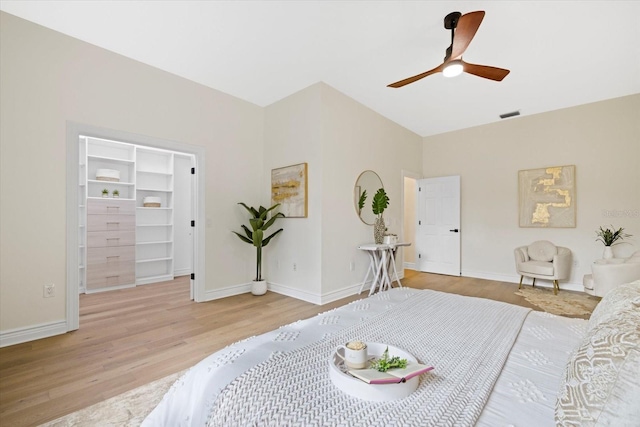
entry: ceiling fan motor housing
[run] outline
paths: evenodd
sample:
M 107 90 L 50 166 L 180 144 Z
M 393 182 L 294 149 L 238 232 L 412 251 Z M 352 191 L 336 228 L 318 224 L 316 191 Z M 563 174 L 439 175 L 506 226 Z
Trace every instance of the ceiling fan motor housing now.
M 444 25 L 445 29 L 455 29 L 457 25 L 458 21 L 461 16 L 461 12 L 452 12 L 445 16 L 444 21 Z

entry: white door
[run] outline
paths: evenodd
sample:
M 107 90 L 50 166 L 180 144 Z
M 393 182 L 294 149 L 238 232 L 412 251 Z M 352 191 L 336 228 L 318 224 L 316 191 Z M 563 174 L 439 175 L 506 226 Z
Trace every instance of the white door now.
M 450 275 L 460 276 L 460 176 L 451 176 L 418 180 L 417 191 L 417 215 L 418 223 L 416 237 L 416 264 L 419 271 Z

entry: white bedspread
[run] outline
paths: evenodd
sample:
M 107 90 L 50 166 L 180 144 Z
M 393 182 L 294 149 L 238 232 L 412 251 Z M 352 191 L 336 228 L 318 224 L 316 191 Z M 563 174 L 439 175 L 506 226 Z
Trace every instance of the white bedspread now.
M 374 295 L 312 318 L 296 322 L 265 334 L 236 343 L 208 357 L 192 368 L 174 384 L 158 406 L 144 421 L 143 426 L 206 426 L 214 401 L 222 390 L 237 377 L 254 366 L 280 353 L 297 349 L 333 335 L 344 329 L 388 310 L 419 292 L 434 292 L 401 288 Z M 567 349 L 572 348 L 584 321 L 543 314 L 534 313 L 525 320 L 523 331 L 518 339 L 479 421 L 480 425 L 492 426 L 507 425 L 528 426 L 552 424 L 554 402 L 560 375 L 566 360 Z M 560 330 L 561 343 L 555 343 L 553 336 Z M 542 350 L 552 349 L 552 355 L 535 353 Z M 544 420 L 543 424 L 537 424 L 526 420 Z

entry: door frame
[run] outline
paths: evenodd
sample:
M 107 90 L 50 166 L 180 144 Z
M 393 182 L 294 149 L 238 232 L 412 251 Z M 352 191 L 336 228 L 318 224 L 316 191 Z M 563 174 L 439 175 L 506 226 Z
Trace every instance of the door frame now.
M 406 213 L 405 204 L 405 196 L 404 198 L 405 190 L 405 178 L 408 178 L 416 180 L 422 179 L 422 175 L 416 172 L 406 170 L 402 169 L 401 172 L 401 214 L 402 222 L 400 225 L 401 235 L 406 242 L 406 236 L 404 226 L 404 222 Z M 400 253 L 401 263 L 400 263 L 404 276 L 404 249 Z M 415 236 L 412 236 L 412 239 L 415 240 Z
M 67 260 L 66 271 L 66 328 L 68 332 L 79 328 L 79 276 L 78 267 L 79 255 L 78 247 L 79 211 L 78 207 L 79 193 L 79 139 L 80 135 L 117 140 L 143 146 L 180 152 L 193 155 L 195 160 L 195 190 L 192 194 L 193 213 L 196 224 L 193 241 L 193 255 L 192 260 L 195 277 L 193 286 L 195 293 L 194 298 L 196 302 L 205 301 L 205 195 L 205 148 L 188 144 L 89 125 L 67 121 L 66 126 L 66 136 L 67 142 L 66 173 L 66 256 Z

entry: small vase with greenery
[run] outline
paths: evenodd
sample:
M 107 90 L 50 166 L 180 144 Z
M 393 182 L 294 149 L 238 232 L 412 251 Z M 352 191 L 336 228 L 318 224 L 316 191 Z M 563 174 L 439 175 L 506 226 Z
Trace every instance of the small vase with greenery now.
M 109 191 L 107 189 L 103 189 L 102 192 L 102 197 L 104 198 L 108 197 Z
M 233 231 L 241 240 L 256 247 L 257 256 L 256 259 L 256 276 L 252 290 L 253 295 L 261 295 L 266 293 L 266 281 L 263 281 L 261 273 L 262 261 L 262 248 L 266 246 L 276 235 L 283 231 L 282 227 L 270 235 L 265 238 L 265 231 L 272 226 L 277 219 L 286 216 L 280 212 L 273 215 L 268 219 L 269 212 L 279 206 L 279 203 L 267 209 L 261 206 L 257 210 L 241 202 L 237 204 L 241 204 L 251 215 L 249 221 L 251 229 L 245 225 L 241 225 L 244 231 L 244 235 L 237 232 Z
M 374 225 L 374 240 L 376 244 L 383 244 L 384 235 L 386 228 L 383 217 L 383 212 L 388 206 L 389 202 L 389 198 L 385 192 L 384 188 L 379 188 L 373 198 L 372 205 L 372 212 L 376 215 L 376 219 Z
M 606 259 L 612 258 L 613 256 L 611 246 L 625 242 L 620 242 L 625 238 L 632 237 L 632 235 L 625 233 L 622 227 L 616 230 L 612 225 L 611 228 L 612 229 L 599 227 L 599 230 L 596 231 L 597 238 L 596 241 L 600 241 L 605 245 L 605 249 L 603 257 Z
M 114 198 L 119 198 L 120 192 L 119 194 L 119 190 L 114 190 L 113 193 L 112 192 Z

